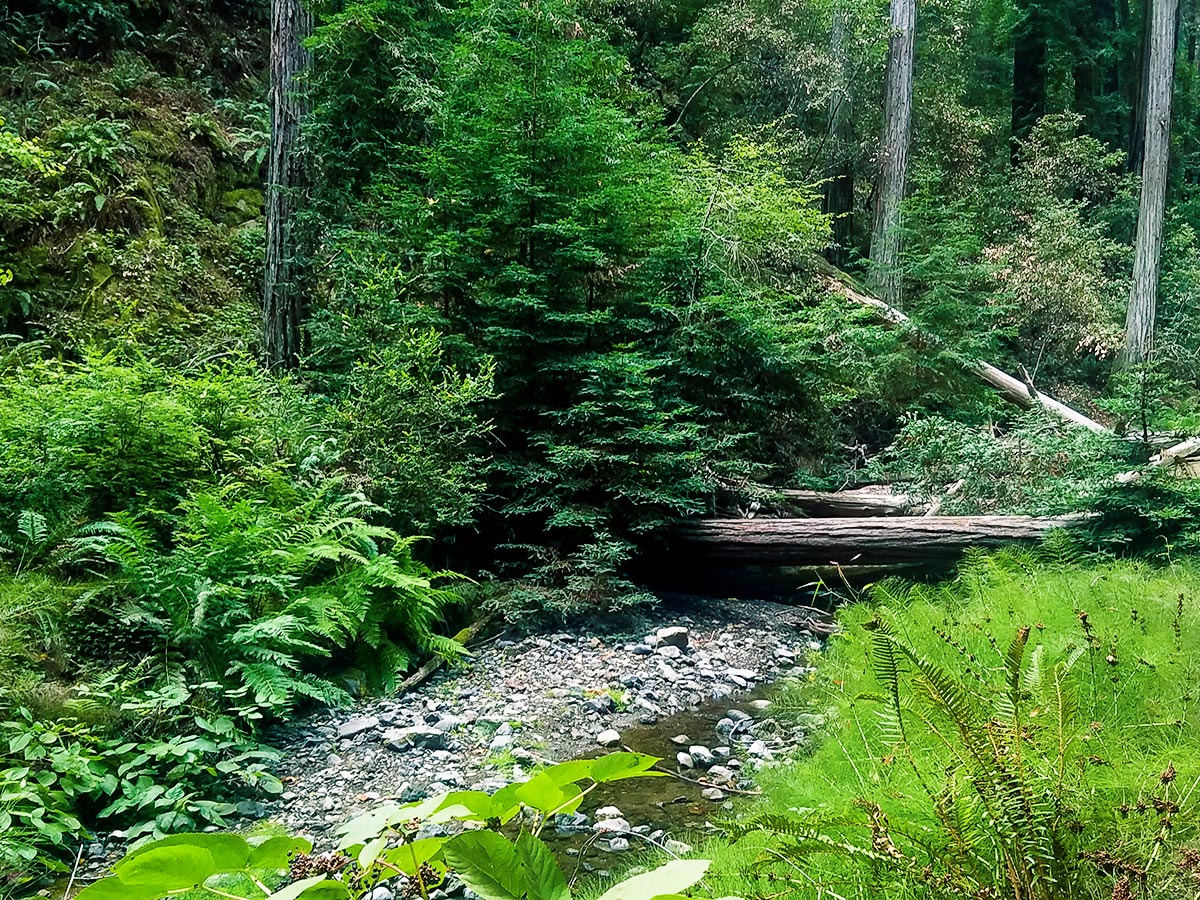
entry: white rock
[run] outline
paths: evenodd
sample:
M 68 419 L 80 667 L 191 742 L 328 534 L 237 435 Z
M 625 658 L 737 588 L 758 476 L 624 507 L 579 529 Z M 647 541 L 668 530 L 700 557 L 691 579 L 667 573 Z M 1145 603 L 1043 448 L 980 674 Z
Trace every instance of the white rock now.
M 685 752 L 681 751 L 676 754 L 676 758 L 678 766 L 683 769 L 689 769 L 694 767 L 695 763 L 691 755 Z
M 611 747 L 618 746 L 622 740 L 619 732 L 613 729 L 607 729 L 596 735 L 596 742 L 603 747 Z
M 620 809 L 614 806 L 606 806 L 595 811 L 595 819 L 600 820 L 613 819 L 622 817 L 622 813 Z
M 717 788 L 707 788 L 702 791 L 701 795 L 703 799 L 709 800 L 714 802 L 724 800 L 726 795 L 723 791 Z
M 342 723 L 338 728 L 338 737 L 344 739 L 350 738 L 377 727 L 379 723 L 378 717 L 370 715 L 355 718 Z
M 631 831 L 629 822 L 625 819 L 620 817 L 614 817 L 593 823 L 592 830 L 596 832 L 604 832 L 619 833 Z

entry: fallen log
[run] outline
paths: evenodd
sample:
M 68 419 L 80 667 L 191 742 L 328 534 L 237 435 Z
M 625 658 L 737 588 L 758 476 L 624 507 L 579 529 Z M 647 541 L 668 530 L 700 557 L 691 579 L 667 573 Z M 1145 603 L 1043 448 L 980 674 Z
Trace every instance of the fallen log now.
M 1032 383 L 1027 383 L 984 361 L 976 361 L 973 366 L 977 374 L 1009 401 L 1025 409 L 1030 409 L 1040 406 L 1065 421 L 1088 429 L 1098 434 L 1111 436 L 1115 433 L 1106 426 L 1032 387 Z M 829 289 L 859 305 L 872 309 L 882 321 L 895 326 L 920 330 L 907 315 L 878 298 L 867 293 L 857 285 L 843 272 L 822 260 L 815 260 L 821 272 L 817 275 Z
M 778 505 L 814 517 L 851 517 L 898 516 L 924 512 L 929 505 L 906 494 L 893 493 L 884 486 L 877 486 L 832 492 L 791 489 L 772 489 L 779 498 Z
M 1086 514 L 1052 517 L 1005 515 L 981 516 L 905 516 L 859 519 L 838 518 L 714 519 L 689 521 L 679 528 L 681 543 L 707 560 L 733 562 L 745 565 L 766 564 L 792 566 L 840 564 L 869 565 L 916 563 L 954 558 L 970 547 L 994 548 L 1015 542 L 1032 542 L 1040 539 L 1054 529 L 1070 526 L 1087 518 Z

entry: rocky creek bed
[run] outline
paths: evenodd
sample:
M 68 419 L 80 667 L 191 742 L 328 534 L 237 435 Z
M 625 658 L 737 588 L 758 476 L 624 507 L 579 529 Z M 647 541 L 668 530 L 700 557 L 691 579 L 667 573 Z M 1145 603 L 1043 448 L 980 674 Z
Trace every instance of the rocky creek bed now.
M 383 800 L 413 801 L 458 787 L 494 791 L 530 775 L 538 765 L 625 748 L 663 758 L 662 768 L 679 776 L 618 781 L 592 792 L 577 814 L 559 817 L 546 837 L 568 872 L 605 876 L 627 852 L 652 843 L 672 854 L 687 850 L 684 839 L 731 811 L 734 798 L 754 792 L 754 772 L 806 738 L 800 726 L 773 717 L 770 697 L 779 678 L 807 673 L 806 658 L 829 632 L 829 618 L 817 610 L 765 601 L 678 597 L 617 627 L 525 635 L 500 632 L 473 649 L 471 657 L 401 696 L 366 699 L 349 709 L 325 710 L 275 729 L 266 738 L 284 753 L 277 772 L 286 786 L 280 797 L 266 804 L 248 800 L 237 806 L 246 824 L 262 819 L 312 839 L 318 851 L 334 847 L 337 827 Z M 125 849 L 124 833 L 117 831 L 86 846 L 76 885 L 103 876 Z M 452 878 L 437 900 L 464 891 Z M 390 887 L 372 900 L 392 900 Z
M 559 816 L 552 841 L 561 858 L 576 857 L 576 868 L 603 873 L 607 859 L 650 841 L 678 852 L 683 837 L 730 809 L 732 798 L 753 791 L 753 772 L 804 737 L 795 726 L 772 717 L 768 686 L 785 674 L 804 672 L 806 655 L 820 646 L 828 621 L 811 609 L 767 602 L 687 598 L 665 604 L 619 632 L 579 631 L 520 636 L 502 633 L 477 648 L 463 666 L 440 673 L 404 696 L 363 701 L 353 709 L 326 711 L 278 730 L 271 741 L 285 750 L 284 794 L 262 812 L 292 832 L 310 835 L 319 847 L 331 845 L 336 826 L 385 799 L 410 801 L 459 787 L 494 791 L 527 776 L 536 765 L 625 748 L 664 757 L 663 768 L 682 776 L 615 783 L 593 793 L 577 815 Z

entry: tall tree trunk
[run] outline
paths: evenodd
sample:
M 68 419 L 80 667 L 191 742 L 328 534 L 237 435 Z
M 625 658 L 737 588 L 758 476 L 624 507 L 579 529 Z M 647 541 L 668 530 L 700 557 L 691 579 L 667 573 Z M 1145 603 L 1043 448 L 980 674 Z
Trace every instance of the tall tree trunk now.
M 1011 117 L 1012 163 L 1018 162 L 1020 145 L 1028 136 L 1035 124 L 1045 113 L 1046 68 L 1047 64 L 1047 30 L 1038 4 L 1029 0 L 1020 0 L 1017 5 L 1018 19 L 1013 32 L 1013 73 Z
M 273 368 L 291 368 L 298 363 L 301 350 L 301 326 L 303 314 L 303 292 L 294 243 L 294 214 L 306 189 L 305 168 L 299 149 L 300 124 L 307 112 L 307 105 L 297 83 L 297 76 L 309 67 L 310 55 L 302 42 L 312 31 L 312 18 L 301 0 L 272 0 L 270 58 L 271 77 L 270 100 L 272 125 L 266 203 L 266 252 L 262 310 L 264 350 L 267 364 Z
M 875 212 L 870 250 L 872 280 L 882 298 L 894 307 L 902 304 L 902 281 L 900 269 L 901 234 L 901 204 L 904 197 L 912 128 L 914 53 L 916 14 L 916 0 L 891 0 L 889 45 L 881 147 L 881 186 Z
M 832 228 L 833 244 L 827 255 L 830 262 L 841 268 L 847 267 L 853 246 L 854 164 L 854 136 L 852 120 L 852 99 L 849 87 L 849 65 L 847 41 L 848 12 L 840 2 L 834 9 L 831 36 L 831 55 L 834 66 L 835 82 L 829 101 L 829 154 L 824 191 L 824 211 L 833 217 Z
M 1176 28 L 1179 0 L 1154 0 L 1151 9 L 1145 103 L 1141 191 L 1132 288 L 1127 311 L 1125 347 L 1122 361 L 1127 365 L 1135 365 L 1144 361 L 1152 351 L 1167 184 L 1172 94 L 1176 48 Z

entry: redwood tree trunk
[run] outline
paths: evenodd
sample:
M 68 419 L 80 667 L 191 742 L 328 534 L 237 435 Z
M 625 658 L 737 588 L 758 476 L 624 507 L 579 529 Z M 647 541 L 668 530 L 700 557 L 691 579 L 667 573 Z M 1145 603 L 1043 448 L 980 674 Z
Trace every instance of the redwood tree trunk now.
M 1144 361 L 1152 352 L 1167 184 L 1172 93 L 1176 47 L 1176 24 L 1179 0 L 1154 0 L 1151 6 L 1145 100 L 1141 190 L 1132 287 L 1127 311 L 1125 348 L 1123 360 L 1126 365 L 1136 365 Z
M 849 87 L 849 66 L 847 41 L 848 13 L 840 3 L 834 10 L 831 37 L 831 55 L 835 71 L 835 83 L 829 100 L 829 154 L 824 191 L 824 211 L 833 217 L 832 226 L 833 243 L 827 255 L 828 260 L 840 268 L 845 268 L 849 263 L 853 246 L 854 162 L 854 133 L 852 119 L 852 99 Z
M 1018 20 L 1013 31 L 1013 72 L 1011 117 L 1012 159 L 1014 165 L 1018 160 L 1020 146 L 1037 122 L 1045 113 L 1045 97 L 1047 54 L 1047 34 L 1038 3 L 1025 1 L 1018 4 Z
M 890 34 L 881 147 L 881 185 L 874 218 L 870 251 L 872 279 L 883 300 L 894 306 L 901 306 L 902 290 L 900 266 L 901 236 L 901 204 L 904 197 L 912 126 L 914 53 L 916 14 L 916 0 L 890 0 Z
M 301 0 L 272 0 L 270 57 L 271 77 L 270 97 L 271 115 L 271 139 L 266 200 L 266 252 L 263 297 L 263 337 L 266 362 L 272 368 L 291 368 L 298 363 L 301 350 L 301 326 L 303 314 L 302 286 L 293 238 L 294 214 L 306 191 L 305 170 L 299 147 L 300 125 L 308 109 L 296 78 L 309 66 L 310 56 L 302 41 L 312 32 L 312 18 Z

